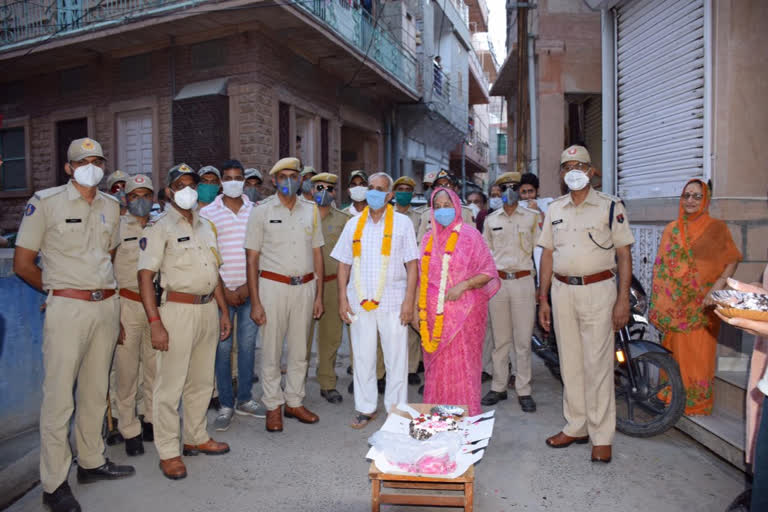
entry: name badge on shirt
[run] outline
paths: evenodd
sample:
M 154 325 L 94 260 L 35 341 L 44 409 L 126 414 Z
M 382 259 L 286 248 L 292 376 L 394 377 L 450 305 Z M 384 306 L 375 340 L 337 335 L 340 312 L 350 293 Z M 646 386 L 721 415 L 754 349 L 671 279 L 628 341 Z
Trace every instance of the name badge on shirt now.
M 276 219 L 274 220 L 269 220 L 270 224 L 275 223 L 282 223 L 282 220 Z
M 137 240 L 139 238 L 137 237 L 128 237 L 130 238 L 126 238 L 125 237 L 124 242 L 133 241 Z
M 70 223 L 81 223 L 82 221 L 82 219 L 76 218 L 69 218 L 71 219 L 66 219 L 65 222 L 69 224 Z
M 563 219 L 560 219 L 556 220 L 551 222 L 553 223 L 551 223 L 553 226 L 559 224 L 563 222 Z
M 188 236 L 186 237 L 182 237 L 177 239 L 177 242 L 185 242 L 190 240 L 190 237 Z
M 496 231 L 501 230 L 504 228 L 502 227 L 495 227 L 491 229 L 493 230 L 491 231 Z

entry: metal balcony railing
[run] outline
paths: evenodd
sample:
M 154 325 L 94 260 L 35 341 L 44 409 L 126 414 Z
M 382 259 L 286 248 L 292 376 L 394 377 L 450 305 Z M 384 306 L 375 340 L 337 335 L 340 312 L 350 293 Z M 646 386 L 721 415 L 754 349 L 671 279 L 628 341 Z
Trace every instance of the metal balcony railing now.
M 490 84 L 488 78 L 485 73 L 483 68 L 475 51 L 473 47 L 468 53 L 469 59 L 469 65 L 472 72 L 479 80 L 487 94 L 490 89 Z
M 200 4 L 203 0 L 37 0 L 33 1 L 22 0 L 18 1 L 5 1 L 0 7 L 0 51 L 11 45 L 38 40 L 49 40 L 55 37 L 66 35 L 88 28 L 95 28 L 124 22 L 126 17 L 134 15 L 143 17 L 163 11 Z
M 377 64 L 393 76 L 411 92 L 418 93 L 418 83 L 417 60 L 395 37 L 384 28 L 380 19 L 378 23 L 359 3 L 346 0 L 314 0 L 295 3 L 328 26 L 349 44 L 367 56 L 366 58 Z

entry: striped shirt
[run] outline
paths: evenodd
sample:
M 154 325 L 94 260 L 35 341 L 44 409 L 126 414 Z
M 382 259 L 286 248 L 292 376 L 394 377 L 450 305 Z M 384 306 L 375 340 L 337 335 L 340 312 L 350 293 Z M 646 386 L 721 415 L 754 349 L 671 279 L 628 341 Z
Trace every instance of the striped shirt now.
M 230 290 L 234 290 L 246 283 L 246 261 L 244 245 L 245 240 L 247 223 L 251 212 L 255 205 L 250 201 L 246 195 L 242 195 L 243 204 L 237 214 L 224 205 L 222 199 L 223 195 L 218 195 L 214 201 L 200 210 L 200 216 L 211 221 L 216 228 L 219 251 L 223 262 L 220 268 L 220 273 L 224 286 Z

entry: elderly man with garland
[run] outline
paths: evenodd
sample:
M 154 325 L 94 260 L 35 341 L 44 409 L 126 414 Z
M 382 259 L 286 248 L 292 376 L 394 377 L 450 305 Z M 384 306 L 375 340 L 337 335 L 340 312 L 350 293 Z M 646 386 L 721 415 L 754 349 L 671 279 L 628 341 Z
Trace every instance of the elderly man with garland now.
M 413 319 L 418 272 L 417 261 L 419 257 L 412 222 L 389 204 L 394 195 L 392 178 L 385 173 L 376 173 L 369 178 L 369 186 L 366 196 L 368 206 L 357 216 L 348 221 L 337 244 L 331 253 L 331 257 L 339 261 L 338 271 L 339 313 L 344 322 L 350 324 L 351 341 L 354 348 L 354 391 L 356 414 L 350 426 L 357 429 L 365 427 L 377 414 L 376 357 L 377 333 L 381 340 L 387 376 L 384 404 L 387 411 L 394 405 L 407 400 L 407 386 L 408 358 L 407 354 L 408 326 Z

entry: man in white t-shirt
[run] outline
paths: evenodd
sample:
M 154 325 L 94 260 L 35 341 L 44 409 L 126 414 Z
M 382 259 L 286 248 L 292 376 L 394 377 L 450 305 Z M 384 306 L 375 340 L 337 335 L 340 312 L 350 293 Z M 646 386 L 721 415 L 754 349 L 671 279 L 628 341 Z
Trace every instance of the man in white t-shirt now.
M 418 271 L 418 253 L 413 226 L 409 218 L 394 211 L 394 207 L 388 204 L 394 196 L 392 178 L 383 172 L 370 176 L 366 197 L 368 208 L 348 221 L 330 256 L 338 261 L 339 312 L 343 321 L 349 324 L 354 360 L 354 389 L 355 407 L 358 413 L 349 426 L 363 429 L 377 414 L 376 348 L 378 334 L 381 340 L 387 377 L 384 400 L 385 410 L 389 411 L 392 406 L 407 401 L 408 344 L 408 327 L 413 317 Z M 384 241 L 388 237 L 392 241 L 388 261 Z

